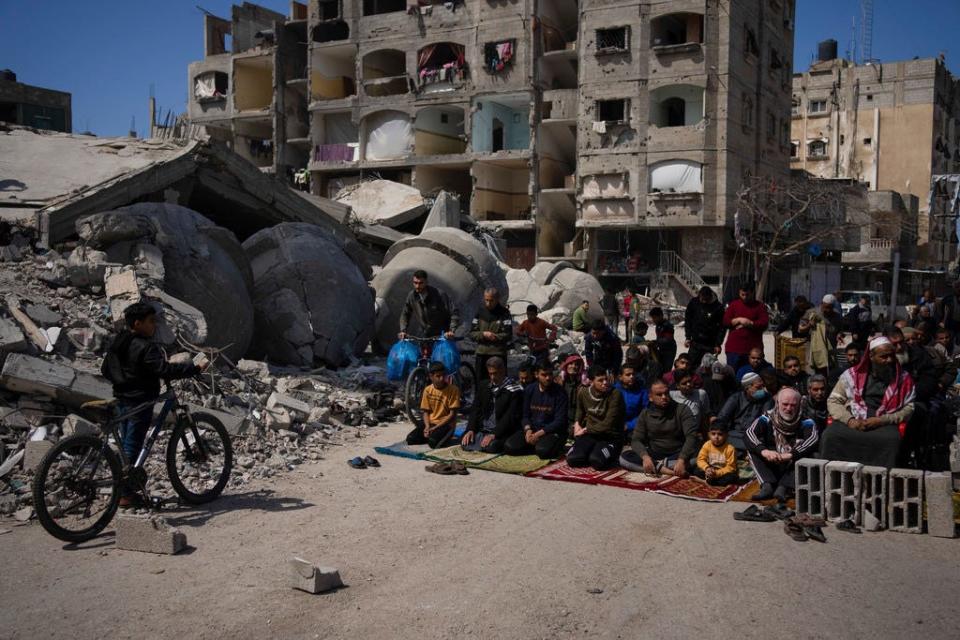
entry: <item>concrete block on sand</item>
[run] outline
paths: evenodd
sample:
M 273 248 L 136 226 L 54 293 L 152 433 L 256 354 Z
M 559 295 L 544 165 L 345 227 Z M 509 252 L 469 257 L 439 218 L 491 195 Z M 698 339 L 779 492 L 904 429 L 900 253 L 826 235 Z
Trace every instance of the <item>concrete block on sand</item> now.
M 344 586 L 338 571 L 336 568 L 316 566 L 309 562 L 295 556 L 289 562 L 289 587 L 315 594 L 326 592 Z
M 163 518 L 155 515 L 151 516 L 128 515 L 122 514 L 115 519 L 116 539 L 116 548 L 126 550 L 150 553 L 174 555 L 186 548 L 186 537 L 183 532 L 167 524 Z
M 830 461 L 825 468 L 825 481 L 827 518 L 832 521 L 850 520 L 859 525 L 861 521 L 860 513 L 862 465 L 858 463 L 837 461 Z
M 862 470 L 861 485 L 861 511 L 863 526 L 869 530 L 873 530 L 868 525 L 868 514 L 877 522 L 876 529 L 887 527 L 888 478 L 888 469 L 884 467 L 870 466 L 864 466 Z
M 23 470 L 28 471 L 35 470 L 40 464 L 45 456 L 53 446 L 52 442 L 45 440 L 28 441 L 25 446 L 25 452 L 23 460 Z
M 935 473 L 927 472 L 924 477 L 924 489 L 926 504 L 926 511 L 927 533 L 939 537 L 952 538 L 956 537 L 956 528 L 954 517 L 952 482 L 952 475 L 948 473 Z
M 824 479 L 825 467 L 829 461 L 812 458 L 804 458 L 795 463 L 795 473 L 796 509 L 799 514 L 808 514 L 815 517 L 826 517 Z
M 923 533 L 923 518 L 922 513 L 924 486 L 923 478 L 924 474 L 923 470 L 901 469 L 890 469 L 889 477 L 888 525 L 890 530 L 908 533 Z

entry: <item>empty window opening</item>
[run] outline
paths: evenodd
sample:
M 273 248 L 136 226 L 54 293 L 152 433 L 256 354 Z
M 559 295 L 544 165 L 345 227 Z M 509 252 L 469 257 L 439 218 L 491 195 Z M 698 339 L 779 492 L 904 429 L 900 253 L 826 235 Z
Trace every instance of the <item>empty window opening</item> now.
M 320 21 L 334 20 L 341 17 L 341 0 L 318 0 L 317 4 L 318 8 L 318 12 L 317 16 Z
M 779 70 L 784 68 L 784 62 L 779 52 L 775 49 L 771 48 L 770 53 L 770 70 Z
M 312 100 L 329 100 L 346 98 L 356 94 L 355 69 L 356 47 L 353 45 L 341 45 L 313 50 L 312 55 L 311 76 L 310 83 Z
M 512 66 L 516 51 L 516 39 L 485 43 L 484 48 L 484 68 L 490 73 L 500 73 Z
M 691 126 L 703 120 L 704 94 L 704 88 L 692 85 L 672 85 L 651 90 L 651 108 L 650 112 L 651 124 L 662 127 Z
M 799 158 L 799 149 L 800 143 L 797 141 L 790 141 L 790 158 Z
M 312 40 L 318 43 L 322 43 L 349 39 L 350 35 L 349 25 L 344 20 L 334 20 L 330 21 L 318 23 L 313 29 L 312 34 Z
M 448 90 L 454 88 L 455 84 L 463 81 L 466 75 L 465 50 L 464 46 L 456 43 L 437 43 L 425 47 L 418 52 L 417 78 L 422 91 L 428 92 Z
M 463 110 L 455 107 L 432 107 L 420 110 L 416 115 L 415 126 L 415 150 L 417 156 L 425 156 L 455 154 L 465 153 L 467 146 L 464 126 L 465 119 Z
M 868 101 L 872 101 L 873 99 L 873 95 L 871 94 L 867 94 L 866 98 Z
M 273 128 L 271 122 L 251 121 L 249 122 L 236 122 L 234 151 L 258 167 L 269 167 L 274 165 L 274 159 Z
M 530 144 L 530 127 L 529 123 L 530 97 L 524 94 L 498 96 L 496 100 L 476 100 L 472 116 L 472 144 L 474 152 L 491 152 L 528 149 Z
M 744 27 L 744 51 L 745 55 L 755 57 L 759 56 L 760 50 L 755 32 L 750 27 Z
M 212 15 L 204 15 L 205 41 L 205 52 L 207 56 L 223 54 L 230 51 L 231 41 L 232 22 Z
M 871 146 L 872 144 L 872 139 L 871 137 L 867 137 L 863 139 L 863 145 L 866 146 Z
M 613 28 L 597 29 L 595 33 L 596 41 L 596 50 L 598 54 L 607 53 L 618 53 L 627 51 L 629 48 L 629 27 L 617 27 Z
M 611 123 L 618 123 L 627 122 L 628 118 L 628 106 L 629 101 L 624 99 L 619 99 L 615 100 L 599 100 L 595 102 L 596 116 L 595 121 Z
M 228 90 L 228 73 L 212 71 L 202 73 L 197 76 L 194 81 L 194 98 L 199 102 L 206 102 L 223 101 L 226 99 Z
M 407 7 L 407 0 L 364 0 L 363 5 L 363 15 L 368 16 L 394 12 L 406 11 Z
M 363 73 L 364 87 L 366 94 L 373 97 L 406 94 L 410 88 L 406 72 L 406 54 L 401 51 L 388 49 L 373 52 L 366 55 L 363 60 Z
M 239 111 L 252 110 L 261 110 L 269 108 L 273 101 L 273 56 L 263 56 L 258 57 L 234 59 L 234 75 L 233 76 L 235 109 Z
M 703 43 L 703 32 L 704 18 L 703 14 L 683 13 L 664 15 L 651 21 L 651 47 L 661 47 L 700 43 Z

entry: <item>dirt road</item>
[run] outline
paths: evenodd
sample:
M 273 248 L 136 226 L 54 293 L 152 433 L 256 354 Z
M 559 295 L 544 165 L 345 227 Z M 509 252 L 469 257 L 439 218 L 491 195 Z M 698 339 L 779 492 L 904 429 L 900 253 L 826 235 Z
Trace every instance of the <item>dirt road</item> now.
M 272 482 L 268 489 L 223 497 L 208 510 L 172 512 L 171 520 L 186 531 L 192 551 L 172 558 L 116 550 L 109 535 L 77 548 L 62 545 L 33 524 L 0 536 L 0 620 L 0 638 L 140 638 L 150 636 L 197 638 L 614 638 L 767 637 L 784 632 L 801 637 L 955 637 L 957 595 L 960 591 L 960 541 L 893 533 L 854 535 L 827 529 L 828 544 L 792 542 L 776 523 L 739 523 L 730 516 L 743 504 L 709 504 L 615 488 L 575 485 L 486 472 L 448 478 L 425 473 L 422 462 L 381 456 L 382 470 L 351 470 L 345 459 L 403 437 L 404 424 L 370 431 L 372 437 L 329 450 L 329 457 Z M 286 587 L 286 560 L 294 554 L 339 568 L 348 587 L 331 594 L 312 596 Z

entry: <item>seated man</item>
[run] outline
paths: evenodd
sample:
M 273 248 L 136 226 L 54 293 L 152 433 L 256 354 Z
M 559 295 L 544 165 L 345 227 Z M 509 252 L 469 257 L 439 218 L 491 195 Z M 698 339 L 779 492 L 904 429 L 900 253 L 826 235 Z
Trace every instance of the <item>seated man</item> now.
M 625 355 L 624 364 L 630 364 L 634 369 L 635 375 L 644 385 L 647 389 L 655 380 L 660 379 L 661 369 L 655 355 L 648 345 L 631 345 L 627 350 Z
M 520 428 L 523 406 L 523 388 L 514 380 L 506 376 L 506 364 L 498 355 L 487 359 L 486 366 L 489 379 L 480 382 L 477 397 L 472 410 L 467 430 L 460 441 L 463 449 L 490 453 L 502 453 L 505 441 Z
M 688 477 L 691 459 L 697 455 L 700 445 L 697 419 L 686 406 L 675 402 L 671 397 L 667 386 L 662 380 L 653 384 L 650 390 L 650 405 L 640 414 L 631 441 L 631 449 L 620 456 L 620 463 L 623 468 L 653 475 L 661 474 Z
M 528 362 L 524 362 L 519 366 L 518 371 L 517 382 L 525 389 L 536 381 L 536 365 Z
M 420 406 L 422 413 L 422 425 L 418 425 L 406 436 L 406 444 L 411 445 L 428 444 L 432 448 L 443 447 L 455 431 L 457 412 L 461 405 L 459 388 L 451 383 L 443 363 L 439 362 L 432 362 L 429 367 L 429 375 L 431 382 L 424 390 Z
M 693 378 L 693 383 L 695 388 L 699 389 L 703 387 L 703 378 L 693 369 L 689 354 L 685 353 L 681 353 L 674 362 L 673 369 L 664 374 L 662 378 L 672 390 L 677 388 L 678 376 L 683 373 L 690 373 Z
M 648 392 L 642 381 L 637 378 L 635 369 L 630 363 L 624 363 L 619 369 L 619 378 L 614 386 L 623 396 L 625 404 L 625 431 L 630 432 L 634 429 L 637 419 L 641 412 L 648 405 Z
M 779 381 L 781 388 L 791 388 L 797 390 L 801 395 L 805 395 L 807 391 L 808 374 L 802 370 L 802 365 L 800 359 L 795 356 L 787 356 L 783 361 L 783 370 L 777 372 Z
M 824 459 L 857 462 L 867 465 L 895 467 L 900 446 L 900 424 L 908 422 L 914 411 L 914 384 L 909 374 L 902 369 L 896 357 L 894 347 L 887 337 L 877 337 L 869 342 L 869 356 L 856 366 L 844 372 L 827 400 L 833 422 L 822 435 L 819 457 Z
M 815 374 L 809 377 L 807 388 L 807 394 L 802 398 L 801 405 L 801 409 L 804 413 L 805 417 L 813 419 L 821 436 L 827 427 L 829 422 L 829 412 L 827 402 L 828 391 L 826 378 L 819 374 Z
M 696 419 L 699 432 L 703 432 L 713 414 L 708 394 L 704 389 L 696 388 L 692 372 L 686 371 L 680 373 L 676 380 L 676 388 L 670 390 L 670 397 L 676 402 L 687 407 Z
M 815 451 L 819 440 L 819 432 L 813 420 L 805 417 L 800 409 L 801 395 L 795 389 L 785 388 L 776 395 L 774 407 L 756 419 L 746 432 L 745 437 L 750 462 L 761 485 L 761 490 L 751 499 L 761 501 L 775 497 L 782 503 L 793 493 L 795 485 L 794 466 L 796 461 Z
M 574 440 L 573 445 L 567 455 L 567 464 L 572 467 L 583 467 L 590 466 L 598 470 L 609 469 L 617 460 L 623 445 L 625 406 L 623 398 L 619 391 L 613 388 L 604 368 L 596 365 L 589 369 L 590 386 L 580 389 L 578 393 L 576 413 L 573 430 Z
M 567 414 L 567 398 L 563 388 L 554 382 L 553 367 L 542 362 L 537 369 L 536 381 L 524 389 L 524 394 L 522 418 L 522 430 L 509 437 L 505 443 L 504 452 L 508 455 L 529 455 L 534 453 L 543 459 L 554 459 L 559 457 L 567 440 L 568 431 Z
M 739 451 L 746 451 L 746 446 L 743 439 L 744 432 L 756 419 L 761 414 L 772 407 L 771 397 L 765 388 L 762 378 L 754 373 L 748 373 L 743 377 L 741 384 L 742 390 L 729 398 L 717 414 L 715 424 L 727 430 L 729 442 Z
M 617 372 L 623 359 L 623 355 L 621 342 L 603 320 L 597 319 L 592 324 L 584 342 L 584 353 L 588 367 L 599 366 L 608 372 Z
M 742 381 L 743 376 L 751 372 L 759 374 L 768 369 L 773 369 L 773 365 L 765 360 L 765 356 L 764 351 L 760 348 L 754 348 L 749 351 L 747 362 L 737 370 L 736 377 L 737 381 Z

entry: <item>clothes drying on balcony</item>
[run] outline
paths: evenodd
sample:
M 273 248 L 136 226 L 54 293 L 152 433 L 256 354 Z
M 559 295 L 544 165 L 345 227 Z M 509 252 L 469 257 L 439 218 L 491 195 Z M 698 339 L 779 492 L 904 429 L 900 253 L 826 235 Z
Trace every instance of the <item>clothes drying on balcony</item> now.
M 348 144 L 325 144 L 323 145 L 316 145 L 314 149 L 314 161 L 323 162 L 351 162 L 355 160 L 356 146 Z
M 484 50 L 484 65 L 487 70 L 492 73 L 497 73 L 502 71 L 512 62 L 514 54 L 514 41 L 506 41 L 486 44 Z
M 427 46 L 419 52 L 418 61 L 418 78 L 421 86 L 434 83 L 449 82 L 464 79 L 465 66 L 465 48 L 461 45 L 450 43 L 441 43 Z

